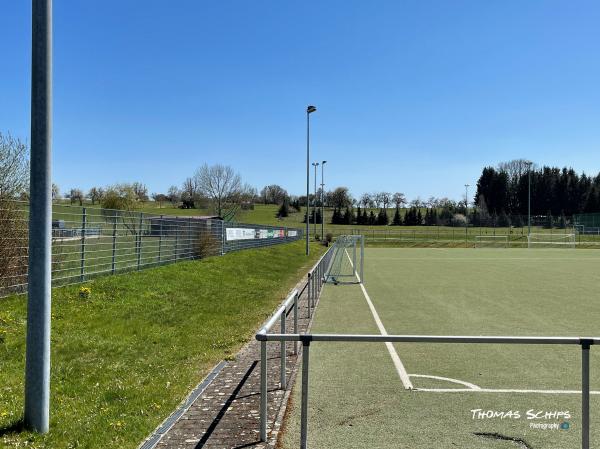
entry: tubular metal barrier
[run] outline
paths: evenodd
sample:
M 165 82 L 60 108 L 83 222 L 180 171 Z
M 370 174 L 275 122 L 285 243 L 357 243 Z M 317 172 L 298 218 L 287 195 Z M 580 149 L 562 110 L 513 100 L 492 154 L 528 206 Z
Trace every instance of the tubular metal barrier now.
M 306 290 L 307 296 L 306 304 L 308 313 L 307 319 L 311 318 L 324 282 L 324 274 L 330 262 L 333 248 L 329 248 L 309 272 L 306 284 L 300 291 L 293 290 L 283 303 L 258 332 L 256 337 L 260 342 L 261 350 L 260 387 L 261 391 L 260 408 L 260 436 L 262 442 L 267 440 L 267 343 L 266 339 L 260 339 L 259 335 L 266 336 L 273 326 L 280 320 L 280 335 L 286 335 L 286 319 L 290 313 L 293 313 L 293 335 L 298 335 L 298 325 L 300 298 Z M 287 354 L 286 341 L 280 340 L 280 389 L 285 390 L 287 386 L 286 373 Z M 298 339 L 293 344 L 293 353 L 298 354 Z
M 496 336 L 447 336 L 425 335 L 369 335 L 347 334 L 269 334 L 264 328 L 255 336 L 264 346 L 269 341 L 302 343 L 303 349 L 301 392 L 301 426 L 300 445 L 301 449 L 307 449 L 308 420 L 309 356 L 310 345 L 314 342 L 345 342 L 406 343 L 475 344 L 510 344 L 533 345 L 579 345 L 582 349 L 582 375 L 581 379 L 582 391 L 582 416 L 581 445 L 582 449 L 590 449 L 590 409 L 590 373 L 589 354 L 591 345 L 600 343 L 600 338 L 576 337 L 542 337 Z M 266 397 L 265 390 L 261 390 L 261 398 L 266 406 Z M 261 426 L 261 438 L 266 437 L 266 429 L 263 434 Z

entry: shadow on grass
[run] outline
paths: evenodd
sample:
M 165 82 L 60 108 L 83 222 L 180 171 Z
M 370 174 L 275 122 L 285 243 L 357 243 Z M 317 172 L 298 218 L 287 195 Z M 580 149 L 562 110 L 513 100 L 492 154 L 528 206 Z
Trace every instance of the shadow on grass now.
M 20 433 L 26 430 L 24 423 L 23 418 L 19 418 L 19 419 L 12 422 L 5 426 L 0 427 L 0 438 L 7 435 L 13 434 Z

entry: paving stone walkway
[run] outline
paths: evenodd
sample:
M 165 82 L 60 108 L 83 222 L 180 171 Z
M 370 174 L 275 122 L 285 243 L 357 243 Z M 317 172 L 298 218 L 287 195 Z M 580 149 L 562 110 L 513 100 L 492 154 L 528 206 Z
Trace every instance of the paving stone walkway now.
M 253 339 L 238 353 L 234 361 L 227 362 L 204 390 L 170 428 L 166 425 L 162 426 L 157 433 L 140 447 L 144 449 L 198 449 L 271 448 L 275 446 L 280 423 L 286 391 L 279 389 L 280 349 L 279 343 L 268 343 L 268 443 L 259 442 L 260 365 L 260 343 Z M 299 307 L 299 332 L 305 332 L 309 325 L 307 291 L 300 296 Z M 294 355 L 292 344 L 288 342 L 287 353 L 287 380 L 295 372 L 298 358 Z M 289 313 L 286 323 L 286 329 L 293 329 L 293 314 Z M 306 283 L 306 276 L 296 287 L 300 291 Z M 277 333 L 280 328 L 279 323 L 272 328 L 271 333 Z M 293 385 L 288 380 L 288 391 Z

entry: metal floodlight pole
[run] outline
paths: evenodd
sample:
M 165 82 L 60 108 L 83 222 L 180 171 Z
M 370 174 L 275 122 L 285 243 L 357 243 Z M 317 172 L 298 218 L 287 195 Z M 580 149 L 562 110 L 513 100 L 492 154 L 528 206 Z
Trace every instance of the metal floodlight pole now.
M 469 184 L 465 184 L 465 243 L 467 247 L 468 245 L 468 189 L 470 185 Z
M 31 87 L 31 137 L 30 194 L 28 279 L 28 302 L 26 352 L 24 421 L 26 427 L 41 433 L 46 433 L 49 429 L 50 361 L 51 289 L 51 226 L 52 206 L 51 183 L 51 113 L 52 85 L 51 81 L 52 65 L 52 0 L 32 0 L 32 64 Z
M 321 190 L 321 221 L 322 219 L 321 226 L 321 239 L 324 240 L 324 220 L 325 222 L 324 213 L 324 165 L 328 162 L 325 160 L 321 162 L 322 173 Z
M 531 232 L 531 170 L 532 162 L 528 162 L 527 164 L 528 168 L 528 239 Z
M 315 162 L 311 164 L 314 166 L 314 187 L 313 208 L 313 212 L 314 216 L 313 223 L 314 233 L 316 236 L 316 231 L 317 223 L 316 219 L 317 199 L 316 193 L 317 179 L 317 167 L 320 165 L 319 162 Z
M 309 189 L 310 167 L 310 114 L 316 111 L 316 106 L 309 105 L 306 110 L 307 116 L 307 136 L 306 167 L 306 255 L 309 255 L 309 235 L 310 231 L 309 227 L 310 221 L 309 211 L 310 207 L 309 200 Z

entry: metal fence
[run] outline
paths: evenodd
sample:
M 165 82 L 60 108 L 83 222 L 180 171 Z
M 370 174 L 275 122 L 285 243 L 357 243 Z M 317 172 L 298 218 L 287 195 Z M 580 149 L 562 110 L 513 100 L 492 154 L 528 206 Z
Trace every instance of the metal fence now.
M 293 316 L 293 334 L 298 335 L 298 320 L 300 296 L 307 290 L 307 318 L 311 318 L 325 280 L 335 249 L 331 247 L 319 260 L 308 273 L 306 285 L 299 291 L 295 289 L 287 298 L 281 306 L 264 325 L 258 333 L 256 338 L 260 340 L 261 350 L 260 387 L 261 391 L 260 408 L 260 435 L 261 441 L 267 442 L 267 340 L 263 340 L 258 336 L 266 335 L 275 324 L 280 321 L 282 334 L 286 334 L 286 320 L 291 312 Z M 286 341 L 280 341 L 280 388 L 284 390 L 287 388 L 286 371 Z M 293 352 L 297 355 L 298 345 L 296 341 L 293 345 Z
M 216 217 L 192 216 L 170 216 L 129 211 L 61 205 L 54 205 L 52 213 L 52 276 L 53 286 L 81 282 L 96 276 L 145 268 L 180 261 L 208 257 L 248 248 L 254 248 L 294 241 L 302 237 L 302 229 L 233 223 L 224 221 Z M 0 204 L 0 296 L 26 291 L 28 259 L 28 227 L 29 205 L 20 201 Z
M 474 247 L 482 237 L 506 237 L 509 247 L 528 247 L 528 228 L 517 228 L 459 227 L 421 226 L 410 229 L 388 226 L 372 229 L 331 226 L 325 231 L 335 237 L 348 234 L 355 235 L 363 235 L 366 243 L 378 245 L 392 244 L 396 245 L 433 246 L 439 247 L 448 246 Z M 578 228 L 546 229 L 537 227 L 532 229 L 532 233 L 548 235 L 551 239 L 556 236 L 575 234 L 575 241 L 578 247 L 593 248 L 600 248 L 600 229 L 596 232 L 581 232 Z

